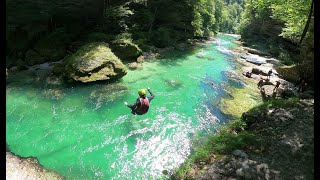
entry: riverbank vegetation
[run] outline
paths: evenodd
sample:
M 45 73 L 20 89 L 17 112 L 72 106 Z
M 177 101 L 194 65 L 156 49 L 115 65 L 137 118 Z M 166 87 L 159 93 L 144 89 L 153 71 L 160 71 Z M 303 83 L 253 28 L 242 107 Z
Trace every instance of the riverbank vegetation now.
M 135 62 L 142 52 L 151 52 L 158 48 L 175 47 L 180 43 L 184 43 L 192 39 L 213 37 L 217 32 L 236 33 L 241 34 L 241 39 L 244 44 L 261 50 L 281 60 L 284 65 L 291 66 L 298 66 L 299 74 L 309 81 L 313 86 L 313 28 L 313 4 L 311 0 L 305 1 L 296 0 L 291 2 L 274 0 L 253 1 L 245 0 L 198 0 L 194 1 L 188 0 L 179 1 L 173 0 L 141 0 L 103 1 L 95 0 L 57 2 L 51 0 L 44 2 L 30 0 L 22 3 L 18 0 L 7 0 L 6 5 L 7 12 L 6 30 L 6 65 L 9 69 L 14 66 L 23 69 L 29 66 L 46 62 L 61 60 L 74 53 L 87 43 L 98 41 L 107 43 L 120 59 L 129 62 Z
M 242 15 L 240 24 L 237 32 L 241 34 L 244 45 L 250 46 L 261 50 L 280 60 L 283 64 L 293 69 L 297 68 L 298 76 L 295 79 L 288 79 L 291 81 L 298 81 L 298 77 L 299 76 L 307 80 L 311 86 L 313 86 L 314 62 L 314 46 L 313 39 L 314 29 L 313 2 L 312 0 L 302 1 L 298 0 L 290 1 L 276 1 L 265 0 L 261 1 L 246 1 L 245 9 Z M 283 76 L 286 78 L 287 74 Z
M 314 143 L 312 139 L 313 133 L 313 101 L 307 100 L 300 100 L 297 98 L 290 98 L 288 99 L 282 99 L 267 101 L 243 114 L 242 118 L 237 118 L 215 135 L 209 138 L 208 142 L 204 145 L 196 148 L 193 153 L 174 174 L 173 179 L 200 179 L 213 177 L 218 179 L 222 179 L 226 177 L 260 179 L 258 178 L 269 179 L 265 177 L 273 179 L 288 179 L 295 178 L 312 179 L 314 171 L 314 157 L 313 152 Z M 265 166 L 265 170 L 260 170 L 261 166 Z
M 304 79 L 312 89 L 314 85 L 314 31 L 313 0 L 294 0 L 290 1 L 280 0 L 179 0 L 121 0 L 117 1 L 103 0 L 86 0 L 80 1 L 68 0 L 61 2 L 52 0 L 42 1 L 26 0 L 6 0 L 7 15 L 6 28 L 6 58 L 7 76 L 10 75 L 10 68 L 15 67 L 21 70 L 33 65 L 52 61 L 67 60 L 88 45 L 96 43 L 103 43 L 110 53 L 123 62 L 139 62 L 139 57 L 145 52 L 151 52 L 158 48 L 175 47 L 181 43 L 186 43 L 194 39 L 206 39 L 214 36 L 219 32 L 240 34 L 242 44 L 259 50 L 279 60 L 281 64 L 277 69 L 279 76 L 295 84 L 300 78 Z M 305 137 L 310 137 L 311 127 L 311 117 L 307 114 L 313 105 L 302 103 L 296 98 L 267 101 L 256 107 L 256 102 L 254 98 L 249 102 L 243 91 L 250 91 L 250 87 L 231 91 L 232 96 L 238 101 L 220 101 L 224 113 L 233 115 L 233 119 L 229 125 L 221 130 L 218 134 L 210 138 L 209 142 L 203 146 L 196 148 L 189 158 L 176 172 L 175 177 L 180 179 L 195 177 L 194 166 L 202 166 L 221 159 L 235 150 L 240 149 L 252 154 L 252 156 L 261 155 L 265 152 L 275 134 L 282 131 L 269 129 L 265 126 L 259 130 L 251 126 L 254 122 L 258 126 L 264 123 L 243 116 L 243 113 L 252 114 L 259 113 L 258 119 L 263 120 L 263 114 L 269 110 L 276 111 L 280 109 L 294 109 L 306 116 L 306 121 L 309 129 Z M 312 152 L 313 142 L 308 141 L 302 150 L 298 149 L 299 160 L 293 160 L 293 165 L 300 163 L 307 164 L 302 169 L 302 174 L 312 174 Z M 289 159 L 293 159 L 297 155 L 295 150 Z M 59 65 L 60 73 L 64 72 L 64 67 Z M 295 119 L 300 118 L 298 114 L 293 113 Z M 283 171 L 284 177 L 288 176 L 288 171 Z M 256 92 L 252 91 L 252 97 L 257 96 Z M 276 122 L 276 118 L 270 118 L 271 122 Z M 298 109 L 306 105 L 308 109 Z M 282 169 L 280 162 L 276 167 Z M 285 128 L 286 123 L 278 126 Z M 295 136 L 289 133 L 285 135 Z M 303 149 L 307 153 L 301 153 Z

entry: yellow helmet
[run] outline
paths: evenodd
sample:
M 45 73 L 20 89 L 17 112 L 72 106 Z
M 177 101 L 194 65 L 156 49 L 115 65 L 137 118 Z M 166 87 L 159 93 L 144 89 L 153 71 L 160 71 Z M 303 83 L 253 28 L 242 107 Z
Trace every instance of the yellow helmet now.
M 146 90 L 144 89 L 140 89 L 138 92 L 138 94 L 142 96 L 142 95 L 146 95 Z

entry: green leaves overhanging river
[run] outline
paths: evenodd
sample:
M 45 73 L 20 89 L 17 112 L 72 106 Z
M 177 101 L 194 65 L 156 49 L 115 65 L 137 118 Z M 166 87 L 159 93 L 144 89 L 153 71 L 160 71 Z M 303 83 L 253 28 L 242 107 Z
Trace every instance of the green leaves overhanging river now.
M 6 91 L 6 140 L 10 147 L 11 151 L 25 157 L 32 156 L 37 158 L 44 167 L 54 170 L 69 179 L 139 179 L 158 178 L 163 176 L 162 171 L 167 169 L 170 173 L 181 164 L 191 152 L 195 139 L 209 134 L 213 134 L 222 126 L 227 123 L 227 116 L 222 113 L 217 106 L 223 94 L 223 89 L 229 82 L 225 72 L 232 70 L 234 66 L 232 54 L 224 53 L 236 45 L 234 41 L 237 37 L 225 35 L 219 35 L 215 40 L 194 51 L 181 53 L 175 52 L 168 58 L 152 60 L 144 63 L 142 70 L 129 71 L 127 75 L 117 82 L 111 84 L 105 83 L 99 83 L 79 85 L 67 85 L 43 86 L 41 76 L 33 74 L 16 76 L 17 80 L 7 84 Z M 151 87 L 155 96 L 148 113 L 142 116 L 135 116 L 130 113 L 130 109 L 124 106 L 125 101 L 132 103 L 137 99 L 137 89 Z

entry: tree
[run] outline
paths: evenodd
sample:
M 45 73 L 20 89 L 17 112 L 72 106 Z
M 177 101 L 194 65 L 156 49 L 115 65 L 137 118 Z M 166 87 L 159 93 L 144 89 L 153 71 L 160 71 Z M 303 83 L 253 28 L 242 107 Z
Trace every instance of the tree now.
M 282 29 L 282 33 L 279 35 L 296 43 L 298 43 L 301 38 L 301 34 L 304 36 L 306 32 L 304 32 L 305 27 L 307 23 L 310 19 L 312 14 L 313 4 L 312 0 L 296 0 L 288 1 L 284 0 L 280 0 L 278 1 L 274 1 L 272 6 L 273 18 L 278 19 L 284 22 L 286 27 Z M 310 5 L 311 3 L 311 7 L 310 9 Z
M 299 42 L 300 45 L 305 36 L 307 32 L 310 22 L 313 11 L 313 4 L 314 4 L 313 0 L 312 1 L 309 14 L 308 17 L 308 19 L 303 32 L 301 36 L 301 38 Z

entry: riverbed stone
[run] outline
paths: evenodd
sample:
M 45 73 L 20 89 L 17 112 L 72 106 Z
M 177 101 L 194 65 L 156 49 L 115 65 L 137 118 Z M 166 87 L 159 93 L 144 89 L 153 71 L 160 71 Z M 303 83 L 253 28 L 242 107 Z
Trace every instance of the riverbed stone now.
M 239 149 L 232 151 L 232 155 L 234 155 L 235 157 L 246 158 L 244 159 L 248 158 L 247 154 L 241 150 L 237 150 Z
M 138 57 L 142 54 L 142 50 L 135 44 L 131 41 L 126 39 L 119 39 L 114 41 L 113 41 L 111 45 L 112 50 L 121 60 L 130 61 L 136 61 Z
M 128 88 L 125 84 L 119 83 L 111 83 L 107 85 L 105 85 L 92 91 L 89 97 L 92 101 L 96 102 L 99 101 L 112 102 L 125 96 L 128 92 Z
M 65 178 L 54 171 L 45 169 L 40 165 L 38 160 L 35 158 L 31 158 L 33 157 L 26 158 L 20 157 L 10 152 L 6 152 L 6 179 L 20 179 L 29 180 L 40 179 L 61 180 L 65 179 Z
M 128 67 L 131 69 L 142 69 L 142 63 L 132 62 L 133 63 L 128 63 Z

